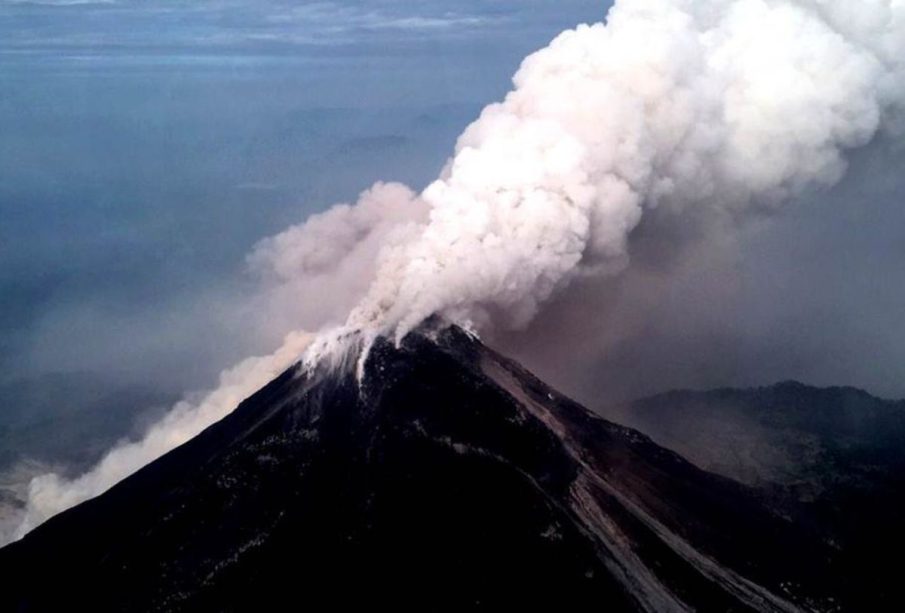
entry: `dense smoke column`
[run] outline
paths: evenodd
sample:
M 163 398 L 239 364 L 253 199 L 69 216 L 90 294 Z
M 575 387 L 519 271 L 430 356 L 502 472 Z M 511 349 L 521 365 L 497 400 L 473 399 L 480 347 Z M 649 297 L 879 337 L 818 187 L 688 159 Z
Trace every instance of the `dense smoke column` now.
M 807 2 L 635 0 L 616 3 L 606 22 L 562 33 L 551 45 L 527 58 L 514 78 L 515 89 L 501 103 L 489 106 L 461 137 L 444 174 L 421 195 L 430 210 L 430 219 L 414 242 L 385 248 L 376 280 L 364 301 L 352 313 L 348 326 L 401 336 L 433 313 L 479 327 L 525 325 L 549 296 L 578 274 L 611 274 L 628 264 L 631 234 L 648 208 L 667 207 L 715 216 L 735 216 L 749 207 L 778 208 L 804 188 L 834 184 L 845 170 L 844 152 L 867 143 L 902 98 L 903 4 L 879 1 L 855 9 L 845 2 Z

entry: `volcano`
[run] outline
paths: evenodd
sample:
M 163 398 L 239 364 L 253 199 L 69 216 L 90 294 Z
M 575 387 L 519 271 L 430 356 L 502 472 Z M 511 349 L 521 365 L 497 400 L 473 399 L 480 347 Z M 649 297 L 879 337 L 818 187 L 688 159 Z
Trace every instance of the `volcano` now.
M 398 345 L 379 339 L 372 348 L 360 380 L 352 369 L 288 370 L 196 438 L 155 461 L 100 496 L 56 516 L 0 552 L 3 610 L 42 611 L 81 606 L 94 610 L 183 611 L 237 611 L 356 605 L 390 605 L 429 609 L 484 606 L 493 609 L 511 606 L 601 607 L 609 611 L 835 611 L 862 598 L 838 550 L 804 525 L 773 511 L 752 488 L 700 469 L 638 432 L 600 419 L 457 327 L 413 332 Z

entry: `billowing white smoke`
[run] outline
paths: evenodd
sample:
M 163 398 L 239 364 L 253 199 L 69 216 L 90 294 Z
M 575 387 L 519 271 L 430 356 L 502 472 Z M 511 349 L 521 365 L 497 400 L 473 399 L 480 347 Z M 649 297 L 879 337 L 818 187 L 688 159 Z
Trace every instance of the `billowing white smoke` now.
M 305 223 L 290 227 L 276 236 L 261 241 L 247 258 L 250 268 L 264 280 L 266 287 L 251 308 L 271 319 L 283 319 L 272 324 L 280 332 L 300 326 L 309 329 L 317 329 L 335 323 L 361 301 L 374 277 L 379 253 L 384 245 L 404 243 L 414 239 L 426 217 L 427 208 L 411 189 L 399 183 L 379 183 L 362 193 L 355 205 L 336 205 L 323 213 L 311 216 Z
M 461 137 L 443 175 L 419 196 L 399 185 L 378 185 L 353 206 L 336 208 L 261 244 L 250 260 L 280 280 L 283 297 L 320 304 L 329 315 L 351 311 L 345 325 L 317 336 L 306 352 L 307 360 L 316 361 L 354 337 L 366 342 L 376 334 L 402 336 L 432 314 L 477 328 L 525 325 L 552 294 L 581 274 L 613 274 L 628 265 L 631 234 L 649 208 L 667 207 L 680 218 L 685 211 L 733 218 L 751 207 L 776 208 L 802 189 L 834 184 L 845 170 L 845 151 L 865 144 L 902 107 L 905 93 L 905 0 L 620 0 L 611 10 L 605 23 L 563 32 L 551 45 L 527 58 L 514 78 L 515 88 L 502 103 L 489 106 Z M 93 471 L 70 483 L 49 475 L 34 481 L 23 531 L 62 509 L 94 495 L 218 419 L 295 357 L 301 344 L 294 339 L 247 375 L 241 374 L 196 407 L 179 406 L 141 442 L 115 450 Z M 322 317 L 302 318 L 301 326 L 320 325 Z
M 550 294 L 581 272 L 610 272 L 626 265 L 630 233 L 648 207 L 709 207 L 717 214 L 755 205 L 776 206 L 803 187 L 834 183 L 844 170 L 844 150 L 864 144 L 875 134 L 882 118 L 903 97 L 905 54 L 905 2 L 799 2 L 752 0 L 630 0 L 616 3 L 605 25 L 582 26 L 559 36 L 551 45 L 526 59 L 514 79 L 515 88 L 502 103 L 489 106 L 459 139 L 456 154 L 440 178 L 422 193 L 431 217 L 416 241 L 385 248 L 378 276 L 365 300 L 351 314 L 349 326 L 402 336 L 429 315 L 440 314 L 451 320 L 519 326 L 529 321 Z
M 416 222 L 423 221 L 425 208 L 410 189 L 400 184 L 380 183 L 363 193 L 354 207 L 339 205 L 275 236 L 260 242 L 248 258 L 249 267 L 265 280 L 266 289 L 258 299 L 260 309 L 316 326 L 345 307 L 346 312 L 360 300 L 374 274 L 374 261 L 382 245 L 393 240 L 408 240 L 417 229 Z M 55 474 L 47 474 L 31 480 L 25 514 L 17 529 L 7 534 L 0 533 L 0 544 L 23 535 L 53 515 L 99 494 L 143 466 L 192 438 L 229 413 L 242 401 L 297 361 L 314 337 L 306 332 L 296 331 L 288 334 L 280 347 L 272 355 L 249 358 L 220 374 L 218 388 L 196 399 L 179 402 L 140 441 L 122 444 L 109 452 L 92 470 L 73 480 L 66 480 Z M 301 303 L 298 309 L 290 308 L 289 302 Z

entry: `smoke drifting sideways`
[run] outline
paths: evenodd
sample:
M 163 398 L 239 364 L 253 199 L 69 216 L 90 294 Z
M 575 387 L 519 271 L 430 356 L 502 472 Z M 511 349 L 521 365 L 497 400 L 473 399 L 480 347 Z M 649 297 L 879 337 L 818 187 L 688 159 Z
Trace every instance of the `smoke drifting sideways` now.
M 563 32 L 551 45 L 527 58 L 514 78 L 515 88 L 502 103 L 490 105 L 459 139 L 456 152 L 441 176 L 420 195 L 431 213 L 416 239 L 384 248 L 375 282 L 335 338 L 321 337 L 308 353 L 313 362 L 354 333 L 404 335 L 431 314 L 480 329 L 522 328 L 554 293 L 582 275 L 612 275 L 628 266 L 630 236 L 648 210 L 665 210 L 678 220 L 686 215 L 732 222 L 753 209 L 777 209 L 807 187 L 833 185 L 845 171 L 845 152 L 868 143 L 883 125 L 899 115 L 903 98 L 902 50 L 905 45 L 905 8 L 900 2 L 874 2 L 854 8 L 842 2 L 768 2 L 753 0 L 694 2 L 653 0 L 617 2 L 604 23 Z
M 249 257 L 251 266 L 276 280 L 276 300 L 318 302 L 327 317 L 349 315 L 344 323 L 314 335 L 292 334 L 273 356 L 253 359 L 224 374 L 221 387 L 197 404 L 181 403 L 141 441 L 113 449 L 96 468 L 71 482 L 51 474 L 34 479 L 18 537 L 57 512 L 100 493 L 217 420 L 300 355 L 308 365 L 340 357 L 351 343 L 365 346 L 378 335 L 401 337 L 432 315 L 488 335 L 526 327 L 550 299 L 578 280 L 614 276 L 628 268 L 635 241 L 649 245 L 693 226 L 703 234 L 731 227 L 752 215 L 777 212 L 802 190 L 831 186 L 845 174 L 847 153 L 870 142 L 879 131 L 900 128 L 905 92 L 905 1 L 873 0 L 857 3 L 823 0 L 624 0 L 615 2 L 604 23 L 580 26 L 559 35 L 549 46 L 526 58 L 514 78 L 514 89 L 499 103 L 490 105 L 462 135 L 440 178 L 419 194 L 399 184 L 377 184 L 352 205 L 341 205 L 261 243 Z

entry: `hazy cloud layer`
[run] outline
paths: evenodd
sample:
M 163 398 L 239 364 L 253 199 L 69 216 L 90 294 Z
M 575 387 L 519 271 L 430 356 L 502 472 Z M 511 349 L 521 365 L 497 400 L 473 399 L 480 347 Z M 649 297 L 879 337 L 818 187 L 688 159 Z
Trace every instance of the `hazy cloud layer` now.
M 0 29 L 4 34 L 0 52 L 96 54 L 119 55 L 131 53 L 148 54 L 162 53 L 170 58 L 195 54 L 245 54 L 252 53 L 290 55 L 305 52 L 341 56 L 340 47 L 369 49 L 373 53 L 393 55 L 420 42 L 458 41 L 485 46 L 567 25 L 603 13 L 602 4 L 576 0 L 556 3 L 533 0 L 468 1 L 451 4 L 434 0 L 403 4 L 392 0 L 356 1 L 287 2 L 276 0 L 201 0 L 194 2 L 171 2 L 164 0 L 111 0 L 103 3 L 79 0 L 0 1 Z

